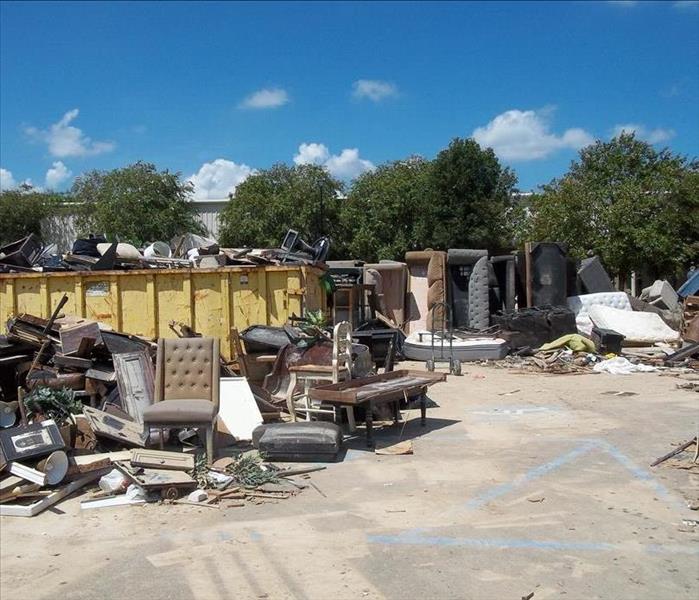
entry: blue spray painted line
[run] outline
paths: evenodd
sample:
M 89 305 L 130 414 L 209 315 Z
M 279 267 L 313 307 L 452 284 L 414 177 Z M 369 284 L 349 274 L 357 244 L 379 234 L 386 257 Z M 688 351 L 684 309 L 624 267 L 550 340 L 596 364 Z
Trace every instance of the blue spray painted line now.
M 498 485 L 484 492 L 468 501 L 465 506 L 470 509 L 479 508 L 493 500 L 509 493 L 515 489 L 542 477 L 558 469 L 585 454 L 598 445 L 592 441 L 588 441 L 568 452 L 548 462 L 531 469 L 524 474 L 516 478 L 511 482 Z
M 661 483 L 649 472 L 636 464 L 613 444 L 601 439 L 587 439 L 584 443 L 570 451 L 548 462 L 533 468 L 510 482 L 495 486 L 473 498 L 465 504 L 466 508 L 472 509 L 479 508 L 497 498 L 509 493 L 515 489 L 535 480 L 560 468 L 566 464 L 580 457 L 593 449 L 597 448 L 605 451 L 632 474 L 634 478 L 650 486 L 657 495 L 677 509 L 683 509 L 684 505 Z
M 459 547 L 502 550 L 507 549 L 520 549 L 550 551 L 588 551 L 592 552 L 609 551 L 629 551 L 629 545 L 600 542 L 572 542 L 552 540 L 538 540 L 511 538 L 476 538 L 421 535 L 418 531 L 410 531 L 397 535 L 369 535 L 367 539 L 369 543 L 392 545 Z M 637 547 L 643 552 L 654 554 L 672 554 L 699 555 L 699 547 L 672 544 L 666 546 L 654 544 Z
M 501 549 L 530 549 L 550 551 L 568 550 L 573 551 L 600 551 L 613 550 L 615 545 L 601 542 L 568 542 L 552 540 L 535 540 L 508 538 L 496 538 L 488 539 L 460 537 L 434 536 L 424 536 L 410 532 L 406 534 L 394 535 L 368 535 L 368 542 L 392 545 L 422 545 Z
M 645 547 L 647 552 L 653 554 L 682 554 L 695 555 L 699 556 L 699 546 L 689 547 L 691 546 L 683 546 L 678 544 L 666 545 L 653 544 Z
M 597 440 L 598 445 L 612 456 L 631 473 L 637 479 L 650 485 L 658 496 L 662 497 L 666 501 L 674 505 L 678 505 L 683 508 L 684 507 L 669 491 L 665 486 L 654 478 L 652 474 L 634 463 L 629 457 L 624 454 L 615 446 L 603 440 Z

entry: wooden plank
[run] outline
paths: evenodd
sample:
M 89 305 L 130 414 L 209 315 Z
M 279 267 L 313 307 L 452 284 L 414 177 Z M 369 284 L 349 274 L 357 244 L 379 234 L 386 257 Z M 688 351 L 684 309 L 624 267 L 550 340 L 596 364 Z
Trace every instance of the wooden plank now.
M 194 469 L 194 456 L 190 454 L 157 450 L 137 449 L 131 450 L 131 465 L 138 467 L 172 470 L 179 470 L 188 471 Z
M 360 404 L 369 400 L 387 401 L 399 398 L 405 394 L 409 395 L 419 393 L 421 389 L 445 380 L 447 374 L 423 371 L 399 370 L 364 378 L 350 380 L 334 384 L 321 385 L 310 389 L 309 393 L 310 399 L 352 405 Z
M 75 354 L 79 351 L 83 338 L 93 338 L 96 344 L 101 343 L 102 339 L 98 323 L 93 321 L 67 327 L 61 327 L 59 331 L 59 336 L 63 355 Z
M 107 383 L 111 383 L 116 381 L 116 374 L 113 368 L 107 365 L 96 365 L 86 371 L 84 375 L 88 378 Z
M 77 473 L 86 473 L 100 470 L 108 467 L 115 462 L 121 460 L 129 460 L 131 457 L 131 450 L 125 450 L 116 452 L 74 456 L 70 458 L 68 474 L 73 475 Z
M 96 435 L 100 435 L 128 444 L 139 447 L 144 447 L 149 433 L 143 431 L 143 425 L 123 419 L 100 410 L 90 407 L 84 406 L 84 413 Z
M 196 485 L 196 481 L 190 475 L 183 471 L 161 469 L 129 467 L 126 463 L 116 463 L 116 467 L 135 483 L 147 490 L 159 489 L 173 487 L 187 487 Z
M 0 516 L 9 516 L 32 517 L 58 502 L 101 476 L 101 472 L 94 472 L 86 475 L 70 483 L 38 501 L 28 505 L 12 504 L 4 504 L 0 505 Z
M 41 486 L 47 485 L 47 475 L 43 472 L 22 464 L 15 461 L 8 464 L 7 468 L 11 474 Z
M 93 363 L 91 359 L 78 357 L 79 356 L 68 356 L 60 354 L 55 354 L 53 357 L 53 362 L 55 366 L 72 368 L 89 369 L 92 367 Z M 84 341 L 91 338 L 85 338 L 81 341 Z
M 26 483 L 26 480 L 20 477 L 13 475 L 9 475 L 0 481 L 0 495 L 5 495 L 18 486 Z
M 154 403 L 154 375 L 153 364 L 147 353 L 143 352 L 113 354 L 113 360 L 118 388 L 123 407 L 136 422 L 143 424 L 143 411 Z

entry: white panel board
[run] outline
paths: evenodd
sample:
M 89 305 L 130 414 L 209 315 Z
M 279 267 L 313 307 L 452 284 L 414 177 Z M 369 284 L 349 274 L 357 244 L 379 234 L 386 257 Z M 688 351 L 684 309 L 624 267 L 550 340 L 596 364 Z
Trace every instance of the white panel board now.
M 263 423 L 263 419 L 247 381 L 245 377 L 220 378 L 220 403 L 218 425 L 219 431 L 230 434 L 238 440 L 251 440 L 254 428 Z

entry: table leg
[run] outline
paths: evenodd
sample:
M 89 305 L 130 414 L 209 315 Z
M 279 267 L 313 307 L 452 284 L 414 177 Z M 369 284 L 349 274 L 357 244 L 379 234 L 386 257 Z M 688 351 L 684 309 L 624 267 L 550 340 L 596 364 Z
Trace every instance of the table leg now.
M 373 407 L 371 402 L 369 402 L 366 407 L 366 411 L 365 422 L 366 427 L 367 447 L 371 448 L 374 445 L 373 440 Z
M 420 397 L 421 422 L 421 426 L 424 427 L 426 426 L 426 419 L 427 399 L 426 394 L 424 390 Z

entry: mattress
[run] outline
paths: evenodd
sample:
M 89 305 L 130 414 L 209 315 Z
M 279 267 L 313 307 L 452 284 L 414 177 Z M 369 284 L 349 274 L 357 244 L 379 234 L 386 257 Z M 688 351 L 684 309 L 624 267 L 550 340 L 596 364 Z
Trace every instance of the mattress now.
M 680 339 L 679 333 L 667 326 L 660 316 L 654 313 L 629 311 L 597 304 L 591 307 L 589 311 L 590 320 L 599 328 L 610 329 L 625 336 L 624 344 L 629 343 L 639 343 L 672 342 Z
M 458 361 L 497 360 L 504 358 L 509 350 L 509 344 L 505 339 L 488 337 L 476 338 L 465 338 L 453 337 L 451 349 L 448 339 L 444 339 L 443 344 L 441 336 L 434 335 L 434 352 L 432 332 L 427 331 L 420 331 L 407 336 L 403 346 L 403 355 L 410 360 L 430 360 L 434 356 L 439 360 L 450 357 L 450 351 Z
M 631 305 L 628 295 L 624 292 L 602 292 L 598 293 L 567 297 L 567 306 L 575 313 L 576 319 L 576 325 L 579 332 L 588 337 L 591 335 L 592 328 L 593 324 L 589 315 L 590 308 L 594 306 L 605 306 L 626 311 L 632 311 Z

